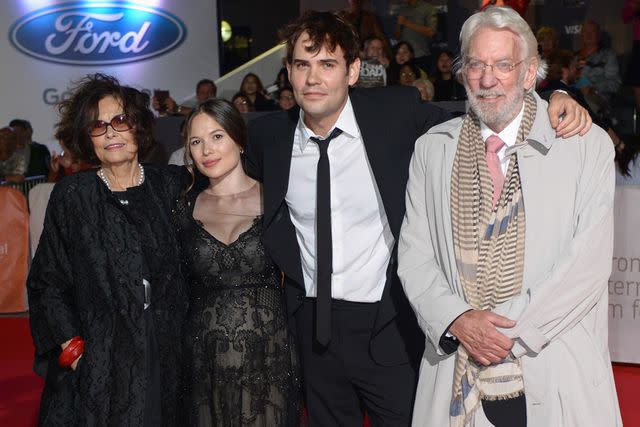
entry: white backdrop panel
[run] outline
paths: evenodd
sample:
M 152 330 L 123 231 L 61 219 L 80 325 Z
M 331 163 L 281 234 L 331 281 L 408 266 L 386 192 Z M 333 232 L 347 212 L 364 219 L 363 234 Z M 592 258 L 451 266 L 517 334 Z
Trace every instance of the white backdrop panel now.
M 44 143 L 53 148 L 58 146 L 53 137 L 56 118 L 55 104 L 68 90 L 72 82 L 90 73 L 100 72 L 114 75 L 123 83 L 152 93 L 154 89 L 168 89 L 178 102 L 193 95 L 197 81 L 203 78 L 217 79 L 219 70 L 216 4 L 215 0 L 82 1 L 28 0 L 0 1 L 0 59 L 0 126 L 5 126 L 13 117 L 30 120 L 34 128 L 34 140 Z M 112 64 L 114 60 L 131 62 Z M 60 62 L 80 62 L 74 65 Z M 86 61 L 98 61 L 90 65 Z M 69 40 L 67 49 L 63 49 Z
M 612 272 L 609 282 L 608 290 L 609 294 L 609 344 L 612 360 L 617 362 L 640 363 L 640 211 L 640 186 L 617 186 L 616 190 L 614 210 L 615 214 L 614 250 L 612 262 Z

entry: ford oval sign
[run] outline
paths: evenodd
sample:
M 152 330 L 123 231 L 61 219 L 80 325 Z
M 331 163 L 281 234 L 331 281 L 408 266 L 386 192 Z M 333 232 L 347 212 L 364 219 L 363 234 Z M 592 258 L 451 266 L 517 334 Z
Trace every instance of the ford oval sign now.
M 9 39 L 15 48 L 32 57 L 51 62 L 76 65 L 111 65 L 139 61 L 162 55 L 178 47 L 186 37 L 186 26 L 175 16 L 160 9 L 114 2 L 101 2 L 99 3 L 76 3 L 54 6 L 38 10 L 22 17 L 11 26 L 9 33 Z

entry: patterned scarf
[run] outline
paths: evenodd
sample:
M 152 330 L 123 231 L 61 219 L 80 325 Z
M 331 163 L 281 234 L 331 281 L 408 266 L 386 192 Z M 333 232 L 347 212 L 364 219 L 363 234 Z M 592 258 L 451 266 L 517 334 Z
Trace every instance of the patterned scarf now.
M 470 110 L 463 122 L 452 171 L 451 206 L 453 241 L 457 265 L 466 300 L 476 310 L 489 310 L 519 294 L 522 284 L 524 261 L 525 217 L 518 163 L 515 151 L 511 156 L 504 187 L 495 209 L 492 205 L 493 184 L 485 158 L 485 145 L 481 136 L 479 118 Z M 475 411 L 482 400 L 497 400 L 514 398 L 525 393 L 520 361 L 509 357 L 501 362 L 487 367 L 479 365 L 470 358 L 464 347 L 459 345 L 456 356 L 452 400 L 450 410 L 451 427 L 460 427 L 473 424 Z M 530 130 L 536 114 L 536 103 L 532 94 L 526 94 L 524 102 L 524 111 L 515 146 L 523 143 Z

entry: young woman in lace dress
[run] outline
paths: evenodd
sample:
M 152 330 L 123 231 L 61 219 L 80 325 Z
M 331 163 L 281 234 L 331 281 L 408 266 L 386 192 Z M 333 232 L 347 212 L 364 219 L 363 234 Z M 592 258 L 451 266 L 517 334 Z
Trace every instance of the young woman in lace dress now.
M 245 127 L 242 117 L 232 104 L 224 100 L 211 99 L 198 106 L 187 119 L 186 153 L 193 161 L 194 182 L 175 210 L 175 222 L 181 246 L 183 267 L 190 287 L 190 310 L 187 317 L 184 344 L 187 356 L 185 375 L 185 405 L 189 426 L 286 426 L 299 424 L 299 384 L 296 359 L 287 327 L 280 272 L 268 257 L 260 241 L 262 226 L 261 185 L 245 174 L 242 163 L 245 140 Z

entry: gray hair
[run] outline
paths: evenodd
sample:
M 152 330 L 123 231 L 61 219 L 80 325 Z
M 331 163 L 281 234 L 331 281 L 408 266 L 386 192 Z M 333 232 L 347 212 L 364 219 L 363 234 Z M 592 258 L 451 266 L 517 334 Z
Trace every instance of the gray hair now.
M 503 29 L 508 30 L 517 35 L 520 41 L 520 46 L 525 51 L 525 55 L 524 59 L 536 58 L 538 62 L 538 66 L 536 72 L 538 80 L 542 80 L 546 76 L 547 66 L 546 62 L 542 60 L 538 53 L 538 43 L 528 23 L 515 11 L 511 8 L 493 6 L 476 13 L 466 20 L 461 29 L 460 36 L 461 53 L 459 58 L 457 58 L 454 69 L 456 74 L 460 74 L 468 56 L 470 42 L 472 38 L 479 30 L 484 28 Z

